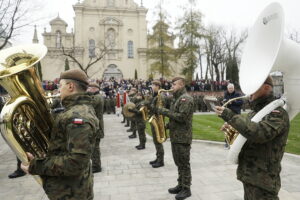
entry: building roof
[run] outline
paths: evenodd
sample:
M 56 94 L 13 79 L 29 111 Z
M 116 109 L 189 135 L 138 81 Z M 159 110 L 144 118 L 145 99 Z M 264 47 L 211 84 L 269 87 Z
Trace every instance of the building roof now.
M 54 19 L 50 21 L 50 25 L 61 25 L 68 26 L 68 24 L 63 20 L 59 17 L 59 13 L 58 16 Z

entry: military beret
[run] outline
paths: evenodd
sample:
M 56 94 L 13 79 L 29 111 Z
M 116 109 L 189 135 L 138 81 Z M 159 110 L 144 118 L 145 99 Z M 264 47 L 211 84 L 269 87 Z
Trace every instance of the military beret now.
M 99 84 L 98 84 L 94 82 L 91 83 L 87 86 L 90 87 L 95 87 L 99 89 L 100 89 L 100 88 Z
M 273 80 L 271 76 L 268 76 L 264 83 L 265 84 L 267 84 L 273 87 Z
M 181 77 L 176 77 L 172 79 L 172 83 L 173 83 L 178 80 L 182 80 L 185 81 L 185 79 Z
M 87 85 L 89 84 L 87 75 L 81 70 L 79 69 L 71 69 L 61 73 L 60 75 L 60 79 L 69 79 L 78 81 L 83 83 Z
M 161 86 L 161 82 L 157 80 L 153 80 L 152 83 L 154 85 Z

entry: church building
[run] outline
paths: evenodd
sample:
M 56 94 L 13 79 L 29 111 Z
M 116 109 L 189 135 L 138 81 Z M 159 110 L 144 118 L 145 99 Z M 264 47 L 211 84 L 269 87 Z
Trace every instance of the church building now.
M 70 54 L 85 68 L 99 57 L 99 55 L 103 55 L 103 58 L 88 68 L 87 73 L 91 79 L 109 79 L 111 76 L 117 79 L 124 78 L 134 78 L 136 70 L 139 79 L 147 79 L 150 73 L 148 68 L 146 55 L 147 47 L 147 24 L 146 19 L 147 9 L 142 6 L 137 5 L 133 0 L 85 0 L 72 6 L 75 12 L 74 25 L 74 30 L 67 32 L 67 28 L 68 24 L 58 16 L 50 22 L 51 29 L 48 33 L 45 28 L 43 35 L 44 43 L 48 49 L 48 53 L 42 61 L 42 71 L 44 80 L 53 80 L 59 77 L 60 73 L 65 70 L 65 61 L 67 57 L 63 55 L 63 52 Z M 70 68 L 78 68 L 78 64 L 69 57 L 68 59 Z M 35 30 L 34 43 L 38 42 Z

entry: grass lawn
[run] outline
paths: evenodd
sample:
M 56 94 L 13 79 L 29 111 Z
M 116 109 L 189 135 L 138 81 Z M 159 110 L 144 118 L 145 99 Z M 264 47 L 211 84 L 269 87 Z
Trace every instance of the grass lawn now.
M 206 140 L 217 141 L 224 141 L 224 135 L 222 131 L 220 131 L 220 128 L 224 122 L 224 121 L 215 115 L 194 115 L 193 118 L 193 138 L 196 139 Z M 291 122 L 290 130 L 287 144 L 286 148 L 286 152 L 287 152 L 300 155 L 300 114 L 298 114 Z M 151 134 L 149 123 L 147 123 L 147 132 Z

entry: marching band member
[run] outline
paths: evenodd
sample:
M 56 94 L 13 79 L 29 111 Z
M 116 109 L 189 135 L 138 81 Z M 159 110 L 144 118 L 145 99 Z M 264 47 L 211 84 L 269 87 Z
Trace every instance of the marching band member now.
M 244 189 L 244 200 L 279 200 L 278 195 L 281 185 L 280 176 L 281 166 L 281 162 L 287 140 L 289 128 L 289 117 L 287 112 L 280 106 L 267 115 L 258 123 L 252 122 L 251 119 L 254 115 L 275 99 L 273 95 L 273 82 L 271 77 L 269 76 L 262 85 L 250 98 L 250 106 L 252 111 L 246 116 L 240 115 L 236 115 L 234 112 L 227 108 L 216 106 L 216 112 L 220 117 L 243 135 L 247 140 L 239 154 L 237 173 L 237 178 L 243 183 Z
M 178 183 L 175 187 L 168 190 L 170 194 L 178 194 L 175 196 L 176 200 L 182 200 L 190 196 L 191 196 L 191 189 L 190 191 L 191 181 L 190 154 L 192 138 L 192 130 L 193 106 L 193 99 L 187 92 L 185 88 L 185 81 L 182 77 L 177 77 L 172 80 L 173 95 L 174 99 L 170 109 L 162 108 L 153 108 L 154 112 L 169 117 L 170 121 L 169 122 L 170 137 L 172 150 L 173 158 L 178 170 Z
M 62 103 L 66 110 L 58 114 L 56 118 L 52 129 L 49 149 L 47 155 L 43 158 L 36 158 L 28 152 L 27 154 L 30 161 L 29 165 L 22 163 L 21 166 L 25 172 L 34 175 L 40 175 L 43 180 L 43 187 L 47 195 L 50 200 L 64 199 L 85 200 L 93 200 L 93 176 L 90 162 L 95 143 L 95 139 L 97 134 L 99 122 L 95 114 L 94 109 L 91 104 L 91 97 L 85 93 L 88 85 L 88 79 L 85 73 L 78 69 L 73 69 L 61 73 L 60 87 L 60 91 Z

